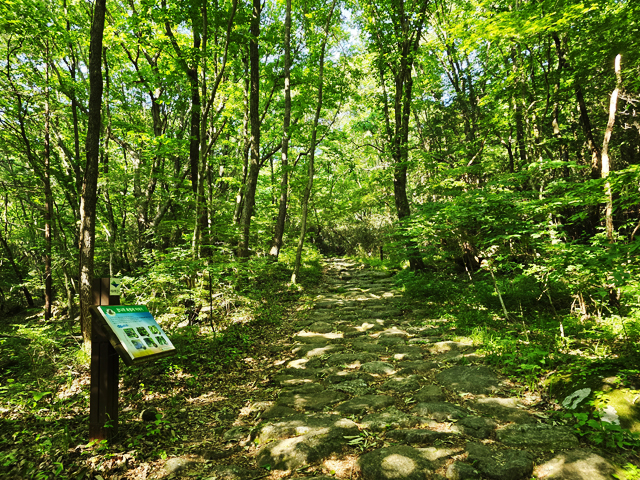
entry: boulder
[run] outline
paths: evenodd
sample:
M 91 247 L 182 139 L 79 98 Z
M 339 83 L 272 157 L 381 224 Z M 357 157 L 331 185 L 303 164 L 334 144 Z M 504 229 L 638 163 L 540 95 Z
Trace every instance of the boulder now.
M 561 426 L 555 426 L 543 424 L 530 424 L 516 425 L 512 424 L 496 432 L 497 439 L 504 444 L 511 447 L 541 450 L 558 450 L 578 447 L 579 443 L 577 438 L 569 427 Z
M 437 381 L 447 388 L 460 393 L 484 394 L 486 395 L 493 394 L 498 391 L 501 385 L 500 381 L 494 372 L 485 366 L 456 366 L 445 370 L 436 375 Z
M 346 415 L 353 415 L 351 414 L 360 415 L 369 412 L 373 412 L 389 406 L 395 403 L 394 397 L 383 395 L 363 395 L 352 399 L 343 403 L 336 408 L 336 410 Z
M 391 446 L 378 449 L 361 456 L 358 460 L 358 464 L 363 480 L 424 480 L 433 476 L 433 468 L 432 464 L 423 454 L 420 450 L 406 446 Z
M 472 461 L 474 466 L 485 476 L 494 480 L 518 480 L 529 477 L 533 470 L 533 460 L 532 456 L 529 452 L 516 450 L 495 450 L 479 443 L 469 443 L 466 448 L 469 454 L 468 458 Z
M 535 469 L 535 476 L 542 480 L 610 480 L 616 472 L 616 468 L 608 461 L 591 450 L 583 449 L 576 449 L 558 454 L 551 459 L 539 465 Z
M 459 406 L 446 402 L 433 402 L 431 403 L 423 402 L 415 405 L 412 410 L 412 414 L 435 420 L 438 422 L 442 422 L 461 419 L 467 416 L 467 412 Z
M 413 416 L 404 413 L 392 407 L 383 412 L 371 414 L 364 416 L 360 424 L 362 428 L 374 431 L 383 431 L 392 428 L 405 428 L 415 426 L 419 421 Z

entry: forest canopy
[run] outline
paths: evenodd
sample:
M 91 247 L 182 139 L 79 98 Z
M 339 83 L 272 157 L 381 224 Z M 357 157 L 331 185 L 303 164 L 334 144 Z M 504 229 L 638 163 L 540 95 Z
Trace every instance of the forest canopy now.
M 227 264 L 248 257 L 278 259 L 282 251 L 293 267 L 292 282 L 309 248 L 326 255 L 356 255 L 388 259 L 416 272 L 452 270 L 473 280 L 475 270 L 536 282 L 549 306 L 581 315 L 618 314 L 635 299 L 639 216 L 640 121 L 637 114 L 640 63 L 639 6 L 633 1 L 423 1 L 282 1 L 96 2 L 27 0 L 0 5 L 0 116 L 2 224 L 0 230 L 0 311 L 7 313 L 44 301 L 46 318 L 77 315 L 82 289 L 90 277 L 123 276 L 140 286 L 171 281 L 176 294 L 187 290 L 203 272 L 219 286 Z

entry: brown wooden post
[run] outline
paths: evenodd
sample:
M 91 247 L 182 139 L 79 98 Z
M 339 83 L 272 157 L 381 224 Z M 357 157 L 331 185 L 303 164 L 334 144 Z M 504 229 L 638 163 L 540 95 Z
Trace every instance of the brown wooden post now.
M 94 318 L 92 321 L 90 413 L 89 440 L 100 440 L 111 439 L 117 434 L 118 426 L 118 395 L 119 373 L 119 356 L 111 344 L 107 334 Z M 120 305 L 120 296 L 110 296 L 110 278 L 94 278 L 92 283 L 93 299 L 94 305 Z

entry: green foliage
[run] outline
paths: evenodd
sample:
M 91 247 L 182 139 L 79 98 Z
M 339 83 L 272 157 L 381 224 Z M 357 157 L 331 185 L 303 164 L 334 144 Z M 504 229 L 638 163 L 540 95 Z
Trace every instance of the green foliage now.
M 576 412 L 565 413 L 563 417 L 573 423 L 576 434 L 586 439 L 591 443 L 597 446 L 613 450 L 618 449 L 624 450 L 640 448 L 640 436 L 624 429 L 619 425 L 601 420 L 601 415 L 597 411 L 592 413 Z

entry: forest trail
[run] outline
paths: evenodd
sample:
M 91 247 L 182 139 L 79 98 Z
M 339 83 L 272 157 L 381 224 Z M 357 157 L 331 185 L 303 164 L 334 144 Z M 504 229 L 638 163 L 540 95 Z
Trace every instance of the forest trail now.
M 613 478 L 616 469 L 600 454 L 584 446 L 569 427 L 554 425 L 543 411 L 550 406 L 535 394 L 517 395 L 526 390 L 487 368 L 471 343 L 451 340 L 450 328 L 444 320 L 430 320 L 428 311 L 406 303 L 394 287 L 393 272 L 376 271 L 350 261 L 333 259 L 326 261 L 325 281 L 316 294 L 312 310 L 296 319 L 298 331 L 287 344 L 290 354 L 280 357 L 281 370 L 271 377 L 271 383 L 280 393 L 275 401 L 249 403 L 232 426 L 219 433 L 227 446 L 245 451 L 245 461 L 234 465 L 217 465 L 206 478 L 248 480 L 256 478 L 360 478 L 368 480 L 403 479 L 479 479 L 514 480 L 531 478 L 600 480 Z M 164 468 L 176 478 L 189 478 L 188 468 L 175 459 L 167 461 Z

